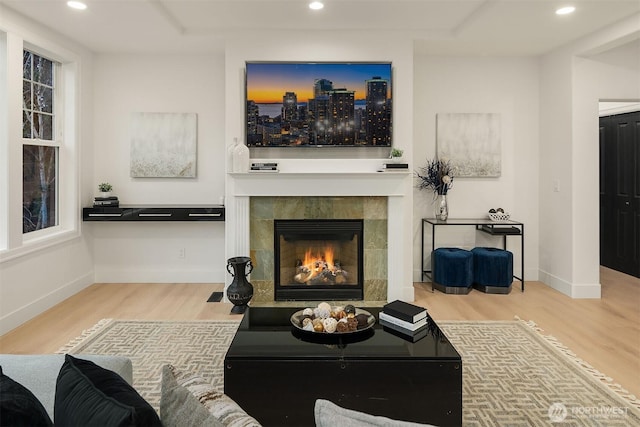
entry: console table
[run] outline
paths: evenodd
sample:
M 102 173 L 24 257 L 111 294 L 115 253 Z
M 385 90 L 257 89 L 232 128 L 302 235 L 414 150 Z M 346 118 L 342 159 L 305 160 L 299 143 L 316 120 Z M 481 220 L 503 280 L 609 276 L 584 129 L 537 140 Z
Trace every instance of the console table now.
M 464 226 L 473 227 L 477 230 L 495 236 L 502 236 L 502 249 L 506 249 L 508 236 L 520 237 L 521 254 L 520 252 L 521 262 L 520 277 L 514 275 L 513 277 L 521 282 L 521 291 L 524 292 L 525 285 L 524 280 L 524 224 L 520 222 L 510 220 L 500 221 L 495 221 L 488 219 L 455 219 L 439 220 L 431 218 L 423 218 L 422 223 L 421 258 L 421 264 L 422 280 L 426 277 L 432 280 L 432 274 L 431 267 L 425 269 L 425 228 L 431 227 L 431 249 L 429 253 L 436 249 L 435 239 L 436 233 L 436 229 L 443 226 Z
M 168 205 L 159 206 L 155 205 L 130 205 L 132 206 L 110 207 L 87 207 L 83 208 L 83 221 L 225 221 L 225 208 L 221 205 L 174 206 Z

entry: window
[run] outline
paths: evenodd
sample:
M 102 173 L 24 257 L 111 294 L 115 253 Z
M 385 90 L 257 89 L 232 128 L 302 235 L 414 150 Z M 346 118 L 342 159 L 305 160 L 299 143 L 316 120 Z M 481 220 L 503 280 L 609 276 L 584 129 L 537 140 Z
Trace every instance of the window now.
M 23 50 L 23 109 L 22 113 L 23 161 L 23 196 L 22 201 L 23 233 L 28 233 L 58 225 L 58 167 L 59 143 L 56 139 L 55 110 L 55 71 L 57 64 L 50 60 L 27 50 Z
M 81 81 L 80 76 L 81 55 L 44 38 L 37 38 L 37 43 L 27 40 L 16 32 L 4 32 L 0 30 L 0 89 L 0 264 L 80 237 L 80 179 L 79 145 L 81 130 L 79 106 Z

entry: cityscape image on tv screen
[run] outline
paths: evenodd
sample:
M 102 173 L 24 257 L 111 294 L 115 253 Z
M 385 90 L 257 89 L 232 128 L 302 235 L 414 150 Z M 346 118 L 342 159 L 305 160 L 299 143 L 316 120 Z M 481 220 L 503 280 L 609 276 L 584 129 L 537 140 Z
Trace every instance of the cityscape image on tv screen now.
M 332 63 L 246 62 L 246 142 L 249 147 L 347 146 L 372 146 L 391 147 L 392 124 L 391 67 L 390 62 L 370 63 L 355 63 L 338 62 Z

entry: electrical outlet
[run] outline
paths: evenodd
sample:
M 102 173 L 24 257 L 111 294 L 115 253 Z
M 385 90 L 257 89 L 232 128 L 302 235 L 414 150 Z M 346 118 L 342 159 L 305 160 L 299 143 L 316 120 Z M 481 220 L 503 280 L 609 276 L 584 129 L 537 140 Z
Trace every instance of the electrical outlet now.
M 186 257 L 185 248 L 180 248 L 178 251 L 178 258 L 180 259 L 184 259 Z

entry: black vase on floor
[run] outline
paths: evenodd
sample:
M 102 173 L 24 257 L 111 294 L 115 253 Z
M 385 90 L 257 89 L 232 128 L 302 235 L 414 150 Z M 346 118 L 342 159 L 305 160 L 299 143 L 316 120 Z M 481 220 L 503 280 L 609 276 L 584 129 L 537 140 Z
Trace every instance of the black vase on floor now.
M 227 289 L 227 297 L 234 306 L 231 311 L 232 314 L 240 314 L 244 313 L 253 295 L 253 287 L 246 277 L 250 274 L 253 269 L 250 257 L 235 257 L 227 259 L 227 271 L 233 276 L 233 280 Z

